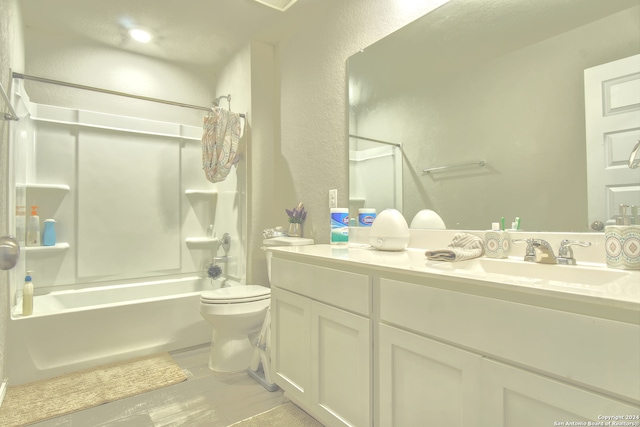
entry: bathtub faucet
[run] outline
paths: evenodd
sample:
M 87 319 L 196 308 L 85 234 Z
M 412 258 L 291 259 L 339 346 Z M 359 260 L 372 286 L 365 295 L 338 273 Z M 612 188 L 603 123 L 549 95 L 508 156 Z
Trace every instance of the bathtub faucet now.
M 228 233 L 224 233 L 222 238 L 218 240 L 218 244 L 222 247 L 225 252 L 228 252 L 230 248 L 231 238 L 231 237 Z

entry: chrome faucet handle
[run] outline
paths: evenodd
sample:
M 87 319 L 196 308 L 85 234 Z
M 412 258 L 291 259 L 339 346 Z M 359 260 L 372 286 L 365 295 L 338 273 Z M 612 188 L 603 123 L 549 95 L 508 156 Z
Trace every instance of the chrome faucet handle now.
M 550 244 L 546 241 L 542 239 L 533 239 L 532 244 L 535 250 L 535 262 L 540 263 L 555 264 L 557 263 L 557 259 Z
M 560 264 L 569 265 L 575 265 L 576 261 L 571 246 L 578 246 L 587 247 L 591 246 L 591 242 L 567 240 L 566 239 L 561 241 L 558 256 L 557 262 Z
M 527 239 L 513 239 L 512 242 L 515 243 L 526 243 L 527 245 L 525 252 L 524 261 L 535 262 L 536 260 L 536 253 L 533 244 L 533 239 L 529 238 Z

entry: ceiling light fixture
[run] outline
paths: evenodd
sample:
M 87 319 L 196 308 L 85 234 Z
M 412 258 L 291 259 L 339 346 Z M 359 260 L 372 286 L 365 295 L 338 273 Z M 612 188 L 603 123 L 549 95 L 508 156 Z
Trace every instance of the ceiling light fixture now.
M 293 5 L 298 0 L 254 0 L 257 2 L 283 12 Z
M 144 43 L 148 43 L 152 38 L 152 36 L 150 32 L 146 30 L 138 28 L 133 28 L 128 31 L 131 38 L 139 42 Z

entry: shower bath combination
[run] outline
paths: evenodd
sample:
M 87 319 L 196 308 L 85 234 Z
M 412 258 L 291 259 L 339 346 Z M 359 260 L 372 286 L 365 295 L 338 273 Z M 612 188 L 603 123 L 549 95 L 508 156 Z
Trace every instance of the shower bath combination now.
M 246 195 L 246 166 L 235 168 L 223 183 L 210 184 L 201 176 L 201 127 L 32 103 L 24 88 L 24 80 L 34 81 L 33 92 L 41 84 L 122 96 L 163 104 L 208 111 L 212 108 L 154 99 L 18 74 L 14 74 L 12 92 L 19 120 L 12 122 L 10 148 L 12 166 L 8 182 L 18 190 L 10 195 L 9 210 L 15 213 L 16 197 L 22 194 L 20 204 L 25 205 L 36 197 L 41 218 L 55 218 L 57 239 L 55 246 L 25 248 L 15 269 L 10 272 L 12 310 L 7 341 L 7 361 L 11 374 L 11 386 L 159 352 L 175 350 L 210 343 L 211 328 L 197 310 L 203 291 L 225 286 L 244 287 L 246 274 L 243 237 L 246 203 L 240 195 Z M 212 284 L 205 266 L 210 263 L 218 246 L 207 235 L 202 224 L 213 224 L 217 230 L 233 230 L 233 237 L 224 235 L 220 247 L 232 240 L 239 242 L 226 250 L 225 255 L 232 260 Z M 21 287 L 27 269 L 35 271 L 34 314 L 24 318 L 20 312 Z M 15 226 L 15 217 L 10 215 L 10 228 Z

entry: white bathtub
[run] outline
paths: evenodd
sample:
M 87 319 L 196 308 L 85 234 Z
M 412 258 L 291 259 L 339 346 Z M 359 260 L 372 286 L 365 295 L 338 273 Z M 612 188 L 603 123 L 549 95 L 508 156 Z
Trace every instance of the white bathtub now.
M 8 329 L 7 352 L 7 366 L 10 386 L 17 385 L 136 357 L 209 343 L 211 339 L 211 327 L 199 314 L 199 300 L 201 291 L 212 288 L 208 278 L 189 277 L 171 280 L 162 280 L 139 283 L 90 288 L 84 290 L 62 291 L 34 297 L 34 314 L 24 318 L 18 313 L 11 318 Z

